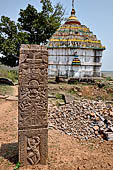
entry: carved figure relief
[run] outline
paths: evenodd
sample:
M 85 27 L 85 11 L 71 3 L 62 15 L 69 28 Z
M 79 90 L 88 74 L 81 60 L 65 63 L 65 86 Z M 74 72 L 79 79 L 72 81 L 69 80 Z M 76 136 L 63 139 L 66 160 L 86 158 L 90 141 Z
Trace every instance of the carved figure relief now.
M 47 117 L 46 112 L 43 112 L 43 114 L 41 113 L 41 110 L 36 112 L 38 114 L 34 115 L 33 116 L 33 112 L 31 116 L 31 111 L 28 111 L 28 113 L 24 119 L 22 121 L 24 126 L 30 126 L 28 127 L 37 126 L 42 126 L 47 125 Z
M 29 83 L 29 97 L 34 98 L 36 98 L 38 94 L 38 92 L 39 82 L 36 80 L 31 80 Z
M 28 162 L 32 165 L 35 165 L 39 163 L 40 159 L 40 153 L 39 149 L 40 143 L 40 137 L 34 137 L 32 138 L 28 138 L 27 141 L 27 158 Z
M 35 45 L 22 45 L 20 51 L 20 55 L 19 60 L 20 58 L 19 73 L 19 99 L 18 104 L 19 112 L 18 117 L 19 143 L 19 160 L 22 164 L 23 165 L 31 164 L 32 165 L 37 165 L 38 163 L 45 164 L 47 163 L 47 151 L 48 153 L 47 145 L 48 121 L 47 117 L 48 101 L 48 79 L 47 81 L 48 73 L 47 69 L 48 67 L 48 52 L 46 47 L 39 46 Z

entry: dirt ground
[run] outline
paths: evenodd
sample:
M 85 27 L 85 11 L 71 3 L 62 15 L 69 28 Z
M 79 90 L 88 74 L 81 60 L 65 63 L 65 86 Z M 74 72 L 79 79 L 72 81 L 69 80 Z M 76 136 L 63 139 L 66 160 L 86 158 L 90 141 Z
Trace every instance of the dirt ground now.
M 53 170 L 113 170 L 113 141 L 103 141 L 99 139 L 94 141 L 89 140 L 87 141 L 80 141 L 71 136 L 66 135 L 63 133 L 57 130 L 53 129 L 49 129 L 48 150 L 49 151 L 48 156 L 48 165 L 46 166 L 38 165 L 40 166 L 26 167 L 20 167 L 19 170 L 28 170 L 32 169 L 39 170 L 48 170 L 46 169 Z M 17 101 L 7 101 L 4 99 L 0 99 L 0 170 L 13 170 L 15 166 L 15 165 L 18 161 L 18 135 L 17 131 L 18 119 L 18 105 Z M 17 87 L 14 87 L 13 96 L 17 96 Z

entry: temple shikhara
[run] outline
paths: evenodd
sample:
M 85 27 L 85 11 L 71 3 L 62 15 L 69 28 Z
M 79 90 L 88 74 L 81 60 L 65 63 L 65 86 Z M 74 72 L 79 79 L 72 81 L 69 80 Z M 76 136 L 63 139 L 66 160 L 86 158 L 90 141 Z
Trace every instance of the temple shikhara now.
M 83 26 L 77 18 L 75 14 L 76 13 L 74 7 L 74 0 L 72 2 L 72 8 L 71 15 L 67 20 L 53 35 L 50 39 L 48 44 L 49 60 L 48 73 L 49 77 L 63 77 L 68 79 L 71 78 L 78 78 L 82 79 L 87 78 L 96 78 L 101 77 L 101 68 L 102 62 L 101 64 L 102 54 L 103 50 L 105 50 L 105 46 L 102 45 L 100 40 L 97 39 L 97 38 L 89 28 L 84 25 Z

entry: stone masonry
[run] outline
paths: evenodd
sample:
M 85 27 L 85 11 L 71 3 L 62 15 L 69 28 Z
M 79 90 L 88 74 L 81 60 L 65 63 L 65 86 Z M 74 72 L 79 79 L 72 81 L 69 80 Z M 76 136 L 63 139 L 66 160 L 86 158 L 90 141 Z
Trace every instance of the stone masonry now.
M 19 99 L 18 106 L 19 110 L 18 121 L 18 129 L 19 151 L 19 162 L 23 165 L 35 165 L 39 163 L 41 164 L 45 164 L 47 163 L 48 151 L 48 122 L 47 118 L 48 102 L 48 81 L 47 79 L 48 75 L 47 71 L 48 67 L 48 53 L 46 47 L 42 46 L 34 45 L 21 45 L 19 63 Z

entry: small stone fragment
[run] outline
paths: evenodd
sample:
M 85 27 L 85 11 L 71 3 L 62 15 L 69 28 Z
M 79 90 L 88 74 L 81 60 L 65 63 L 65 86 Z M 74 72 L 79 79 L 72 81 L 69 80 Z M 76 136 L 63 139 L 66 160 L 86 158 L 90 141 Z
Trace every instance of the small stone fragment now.
M 98 126 L 94 126 L 93 128 L 95 131 L 99 130 L 99 127 Z

